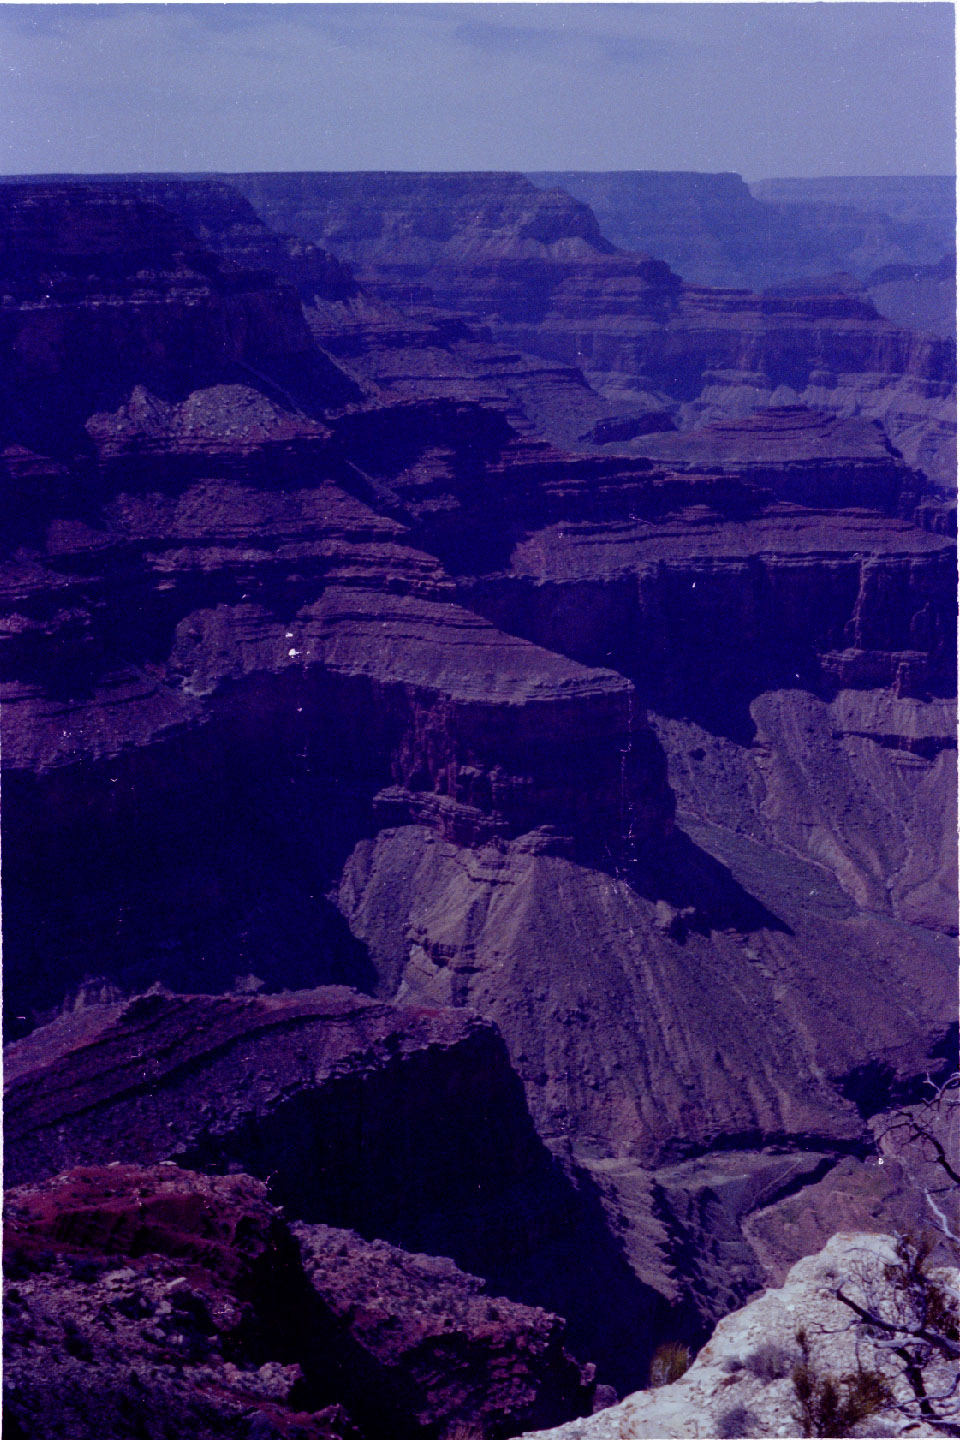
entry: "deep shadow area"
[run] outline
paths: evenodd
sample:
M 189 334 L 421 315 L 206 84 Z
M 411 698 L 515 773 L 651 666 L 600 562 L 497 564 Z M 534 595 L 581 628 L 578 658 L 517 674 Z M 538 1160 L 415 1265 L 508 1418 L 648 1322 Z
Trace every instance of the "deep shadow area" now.
M 650 902 L 664 901 L 676 912 L 668 927 L 671 938 L 681 941 L 690 930 L 704 935 L 713 930 L 736 930 L 742 933 L 766 929 L 793 936 L 793 929 L 739 883 L 729 868 L 694 842 L 683 830 L 675 827 L 667 838 L 633 841 L 628 838 L 617 853 L 610 846 L 577 845 L 578 862 L 617 877 Z
M 942 1037 L 929 1051 L 930 1065 L 926 1074 L 900 1074 L 890 1063 L 879 1060 L 871 1060 L 851 1070 L 839 1078 L 838 1086 L 843 1097 L 852 1101 L 865 1119 L 892 1108 L 918 1104 L 930 1098 L 930 1082 L 940 1084 L 957 1069 L 958 1046 L 960 1042 L 960 1027 L 955 1023 L 948 1027 Z
M 346 1075 L 317 1091 L 298 1095 L 260 1120 L 254 1118 L 175 1157 L 187 1168 L 226 1173 L 235 1167 L 268 1180 L 272 1199 L 291 1217 L 357 1230 L 365 1239 L 382 1238 L 413 1252 L 448 1255 L 463 1269 L 486 1278 L 493 1292 L 565 1316 L 569 1346 L 580 1359 L 597 1362 L 600 1380 L 627 1394 L 645 1383 L 651 1353 L 664 1338 L 678 1336 L 700 1343 L 706 1337 L 692 1310 L 672 1310 L 664 1298 L 636 1277 L 612 1233 L 594 1182 L 581 1171 L 563 1167 L 539 1140 L 527 1109 L 522 1084 L 510 1066 L 502 1041 L 485 1029 L 460 1050 L 455 1070 L 434 1052 L 418 1053 L 367 1074 Z
M 215 736 L 203 748 L 171 746 L 165 775 L 119 764 L 91 765 L 83 778 L 81 804 L 57 789 L 57 775 L 45 782 L 11 774 L 5 781 L 3 816 L 4 888 L 5 1029 L 8 1040 L 24 1034 L 86 982 L 95 981 L 129 994 L 158 982 L 186 993 L 228 991 L 238 982 L 271 990 L 343 983 L 370 994 L 378 981 L 364 945 L 355 939 L 325 892 L 346 856 L 370 828 L 374 782 L 332 778 L 314 769 L 308 756 L 284 766 L 284 753 L 235 745 L 217 753 Z

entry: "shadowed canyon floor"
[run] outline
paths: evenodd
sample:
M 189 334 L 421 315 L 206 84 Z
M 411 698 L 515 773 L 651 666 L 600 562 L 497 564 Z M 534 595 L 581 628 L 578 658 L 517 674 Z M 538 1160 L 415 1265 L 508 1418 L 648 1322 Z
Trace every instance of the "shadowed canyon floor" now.
M 512 175 L 266 175 L 0 184 L 2 385 L 0 577 L 7 1117 L 13 1300 L 7 1404 L 12 1434 L 120 1437 L 138 1405 L 156 1433 L 374 1440 L 475 1426 L 492 1438 L 563 1423 L 643 1384 L 661 1340 L 703 1345 L 719 1320 L 841 1230 L 887 1232 L 918 1219 L 907 1167 L 877 1162 L 876 1126 L 955 1055 L 955 576 L 951 341 L 882 318 L 865 297 L 816 284 L 789 296 L 704 289 L 606 233 L 585 202 Z

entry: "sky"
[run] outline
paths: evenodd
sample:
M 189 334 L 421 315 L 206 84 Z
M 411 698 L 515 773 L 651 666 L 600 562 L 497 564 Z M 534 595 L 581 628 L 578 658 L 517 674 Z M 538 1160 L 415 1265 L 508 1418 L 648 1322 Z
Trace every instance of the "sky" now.
M 251 170 L 675 169 L 738 172 L 747 177 L 951 173 L 955 169 L 952 4 L 823 0 L 819 3 L 647 3 L 628 4 L 0 4 L 0 173 Z

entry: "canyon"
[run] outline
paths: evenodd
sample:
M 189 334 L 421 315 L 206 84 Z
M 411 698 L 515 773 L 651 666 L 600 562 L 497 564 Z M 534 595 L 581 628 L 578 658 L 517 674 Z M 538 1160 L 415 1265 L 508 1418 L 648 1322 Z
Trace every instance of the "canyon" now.
M 868 286 L 830 280 L 843 214 L 884 197 L 743 187 L 736 177 L 664 177 L 641 187 L 650 225 L 681 249 L 714 253 L 710 215 L 801 205 L 821 248 L 767 231 L 764 289 L 752 292 L 640 250 L 604 220 L 627 181 L 594 176 L 595 210 L 568 176 L 403 173 L 8 178 L 0 186 L 0 470 L 7 500 L 0 518 L 7 1174 L 15 1291 L 6 1406 L 13 1434 L 88 1436 L 102 1385 L 112 1390 L 103 1434 L 123 1436 L 133 1407 L 199 1435 L 338 1437 L 512 1435 L 575 1421 L 646 1384 L 652 1355 L 665 1340 L 700 1349 L 721 1321 L 843 1231 L 889 1233 L 923 1215 L 909 1165 L 878 1164 L 877 1126 L 956 1064 L 955 359 L 951 337 L 881 315 Z M 908 188 L 877 233 L 902 238 L 877 264 L 935 264 L 936 222 Z

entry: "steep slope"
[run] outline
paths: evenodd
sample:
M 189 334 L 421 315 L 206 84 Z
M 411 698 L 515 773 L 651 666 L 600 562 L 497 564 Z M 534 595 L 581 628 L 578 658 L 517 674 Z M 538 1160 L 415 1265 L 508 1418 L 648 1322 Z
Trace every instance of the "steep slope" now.
M 576 1316 L 570 1342 L 580 1354 L 596 1356 L 605 1377 L 621 1387 L 640 1382 L 658 1329 L 669 1320 L 662 1295 L 634 1274 L 611 1236 L 589 1177 L 556 1162 L 537 1135 L 502 1042 L 494 1027 L 463 1011 L 376 1003 L 344 988 L 326 989 L 270 997 L 149 995 L 127 1002 L 87 1006 L 42 1028 L 9 1049 L 7 1180 L 33 1184 L 80 1163 L 154 1165 L 163 1160 L 220 1174 L 242 1170 L 268 1180 L 271 1197 L 293 1218 L 356 1229 L 367 1239 L 384 1238 L 413 1250 L 444 1254 L 490 1281 L 495 1291 Z M 615 1313 L 597 1311 L 590 1297 L 600 1277 L 616 1300 Z M 331 1267 L 321 1244 L 305 1237 L 315 1252 L 314 1272 Z
M 360 278 L 374 279 L 377 293 L 400 302 L 415 303 L 427 285 L 435 303 L 469 313 L 482 309 L 493 286 L 501 307 L 530 317 L 541 292 L 566 265 L 612 255 L 613 247 L 602 235 L 591 210 L 557 189 L 546 194 L 516 173 L 424 174 L 402 172 L 232 175 L 228 177 L 270 225 L 312 238 L 321 231 L 335 253 L 357 267 Z

